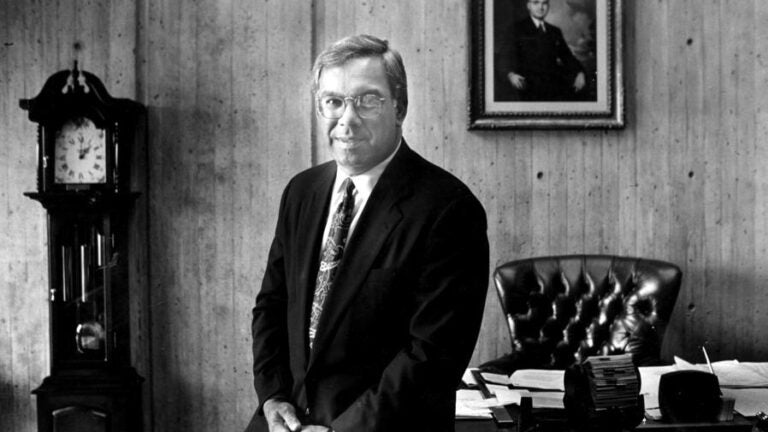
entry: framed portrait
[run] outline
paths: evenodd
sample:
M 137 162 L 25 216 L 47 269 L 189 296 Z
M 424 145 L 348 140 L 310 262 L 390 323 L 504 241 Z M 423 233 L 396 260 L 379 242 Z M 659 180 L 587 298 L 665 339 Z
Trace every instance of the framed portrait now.
M 469 129 L 547 129 L 620 128 L 624 126 L 624 95 L 622 53 L 622 0 L 471 0 L 470 32 Z

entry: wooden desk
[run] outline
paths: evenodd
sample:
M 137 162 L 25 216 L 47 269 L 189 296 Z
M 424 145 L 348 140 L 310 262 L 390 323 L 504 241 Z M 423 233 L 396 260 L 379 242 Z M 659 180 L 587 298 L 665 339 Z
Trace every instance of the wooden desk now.
M 754 421 L 739 414 L 735 414 L 733 422 L 707 423 L 664 423 L 659 421 L 647 420 L 636 427 L 635 432 L 751 432 Z M 517 425 L 507 428 L 498 428 L 493 420 L 478 420 L 456 419 L 455 426 L 455 432 L 518 432 Z M 543 420 L 543 426 L 534 430 L 544 432 L 570 432 L 574 431 L 567 424 L 563 416 L 556 416 L 559 418 L 551 418 Z M 552 415 L 551 411 L 547 415 Z
M 636 428 L 636 431 L 653 432 L 691 431 L 700 432 L 751 432 L 754 421 L 739 414 L 734 414 L 734 419 L 730 422 L 706 423 L 680 423 L 672 424 L 651 420 L 647 420 Z
M 493 420 L 457 419 L 455 423 L 455 432 L 518 432 L 516 426 L 509 428 L 498 428 Z

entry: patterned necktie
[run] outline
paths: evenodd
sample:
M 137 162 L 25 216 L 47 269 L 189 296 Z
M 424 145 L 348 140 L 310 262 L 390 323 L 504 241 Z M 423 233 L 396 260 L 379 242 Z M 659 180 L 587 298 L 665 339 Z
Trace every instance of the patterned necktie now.
M 319 320 L 325 299 L 329 291 L 342 256 L 353 216 L 354 204 L 353 194 L 356 187 L 349 177 L 343 183 L 344 195 L 333 216 L 330 229 L 323 250 L 317 277 L 311 313 L 309 331 L 309 347 L 312 348 Z

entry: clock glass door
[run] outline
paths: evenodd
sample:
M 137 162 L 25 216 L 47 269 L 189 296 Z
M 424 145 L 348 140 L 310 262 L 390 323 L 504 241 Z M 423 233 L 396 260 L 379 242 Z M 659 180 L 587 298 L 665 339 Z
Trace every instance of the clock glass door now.
M 109 263 L 113 248 L 113 237 L 110 231 L 109 218 L 92 215 L 84 219 L 81 214 L 79 218 L 61 218 L 54 228 L 56 245 L 55 252 L 58 256 L 53 257 L 56 264 L 54 278 L 58 280 L 58 289 L 52 291 L 50 299 L 53 303 L 54 323 L 52 330 L 54 334 L 54 363 L 64 367 L 77 366 L 108 361 L 108 310 L 106 306 L 106 288 L 109 282 Z

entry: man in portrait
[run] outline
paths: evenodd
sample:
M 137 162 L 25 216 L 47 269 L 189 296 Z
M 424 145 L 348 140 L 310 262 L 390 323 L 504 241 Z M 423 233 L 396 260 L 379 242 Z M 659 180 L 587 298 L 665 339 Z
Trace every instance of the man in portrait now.
M 583 66 L 574 56 L 564 38 L 561 29 L 545 20 L 550 10 L 550 0 L 526 0 L 527 17 L 513 25 L 509 32 L 509 39 L 498 57 L 498 71 L 511 89 L 511 100 L 532 101 L 571 101 L 580 99 L 587 83 Z
M 260 402 L 247 431 L 453 431 L 455 408 L 455 391 L 473 351 L 480 326 L 487 288 L 489 265 L 486 214 L 481 204 L 462 181 L 418 155 L 406 142 L 401 133 L 408 106 L 406 75 L 401 56 L 383 40 L 366 35 L 343 38 L 321 53 L 313 66 L 313 87 L 318 123 L 334 160 L 299 173 L 290 180 L 283 193 L 274 237 L 252 319 L 254 384 Z

